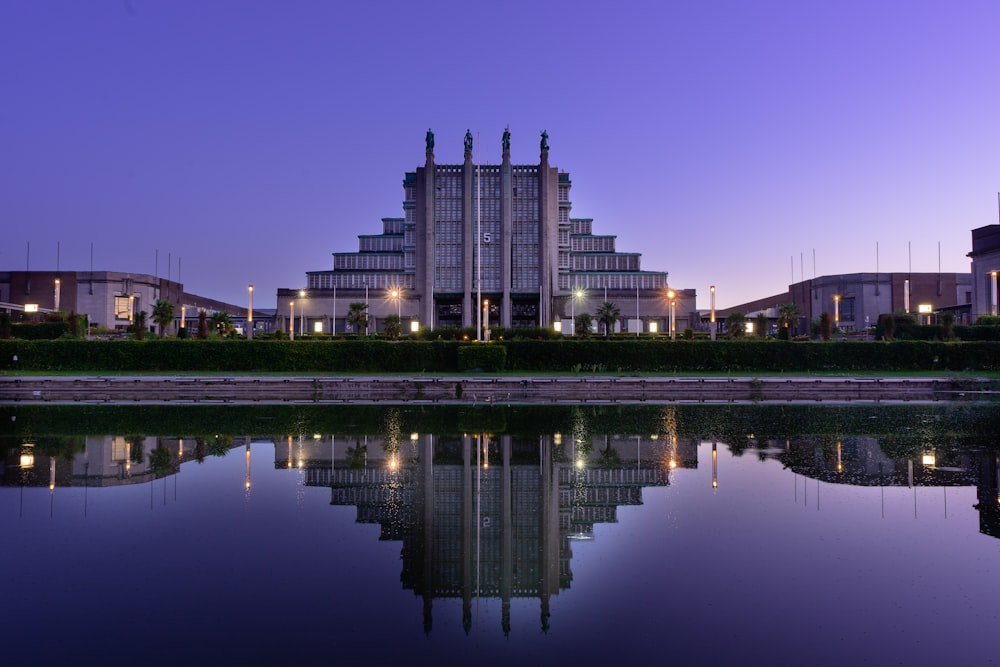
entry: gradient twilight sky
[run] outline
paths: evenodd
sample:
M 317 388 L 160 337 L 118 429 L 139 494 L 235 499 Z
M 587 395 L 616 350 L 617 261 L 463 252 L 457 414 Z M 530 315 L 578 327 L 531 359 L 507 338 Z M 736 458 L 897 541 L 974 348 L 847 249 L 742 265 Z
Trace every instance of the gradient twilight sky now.
M 540 130 L 550 134 L 550 163 L 571 174 L 573 216 L 594 218 L 594 233 L 618 235 L 618 251 L 643 253 L 642 268 L 669 272 L 672 287 L 697 289 L 699 307 L 708 308 L 708 285 L 717 284 L 719 308 L 782 292 L 791 281 L 818 274 L 869 271 L 929 271 L 947 271 L 969 271 L 970 229 L 997 222 L 1000 97 L 1000 3 L 995 1 L 729 0 L 646 2 L 369 2 L 226 0 L 6 0 L 0 6 L 0 270 L 23 270 L 30 254 L 30 269 L 88 270 L 93 242 L 95 270 L 144 272 L 180 276 L 188 291 L 242 305 L 252 281 L 256 308 L 274 307 L 277 288 L 305 286 L 305 271 L 330 269 L 333 252 L 357 251 L 357 235 L 379 233 L 381 217 L 402 217 L 402 176 L 423 163 L 426 128 L 435 131 L 437 163 L 461 163 L 465 129 L 480 137 L 482 162 L 499 163 L 503 128 L 510 125 L 512 162 L 537 164 Z

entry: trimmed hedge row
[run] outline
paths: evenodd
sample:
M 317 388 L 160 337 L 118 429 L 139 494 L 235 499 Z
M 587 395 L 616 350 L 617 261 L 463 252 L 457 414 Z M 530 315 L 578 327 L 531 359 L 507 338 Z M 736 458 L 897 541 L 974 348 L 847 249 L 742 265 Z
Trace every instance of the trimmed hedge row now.
M 516 340 L 485 344 L 454 341 L 264 341 L 222 340 L 208 341 L 167 339 L 142 341 L 20 340 L 0 341 L 0 371 L 125 372 L 450 372 L 480 369 L 485 371 L 626 372 L 780 372 L 892 370 L 909 371 L 1000 371 L 1000 342 L 947 343 L 930 341 L 795 343 L 771 341 L 718 341 L 714 342 L 642 340 Z

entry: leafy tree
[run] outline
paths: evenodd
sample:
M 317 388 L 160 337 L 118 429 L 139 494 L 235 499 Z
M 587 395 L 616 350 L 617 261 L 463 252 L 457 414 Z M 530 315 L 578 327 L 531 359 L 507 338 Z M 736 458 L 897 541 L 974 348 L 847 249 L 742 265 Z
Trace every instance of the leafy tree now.
M 13 330 L 11 317 L 9 313 L 5 312 L 0 313 L 0 339 L 7 339 L 12 337 Z
M 165 328 L 173 322 L 174 318 L 174 304 L 168 300 L 162 299 L 157 299 L 153 308 L 152 313 L 153 320 L 159 327 L 159 335 L 163 337 Z
M 368 326 L 368 304 L 364 302 L 354 302 L 349 304 L 347 316 L 347 323 L 356 334 L 359 334 L 361 330 Z
M 885 341 L 893 341 L 895 334 L 895 317 L 891 314 L 881 314 L 878 319 L 877 330 L 881 332 L 881 338 Z
M 941 315 L 942 335 L 943 340 L 952 340 L 954 336 L 954 327 L 955 317 L 952 312 L 946 312 Z
M 742 312 L 734 311 L 727 316 L 726 321 L 726 325 L 729 336 L 733 338 L 743 338 L 746 332 L 746 317 Z
M 760 313 L 755 317 L 754 328 L 754 332 L 757 337 L 762 338 L 766 338 L 768 333 L 769 325 L 769 319 L 765 313 Z
M 590 313 L 583 312 L 575 316 L 574 325 L 575 334 L 582 337 L 588 337 L 591 332 L 593 324 L 593 319 Z
M 401 318 L 395 314 L 391 314 L 383 318 L 384 329 L 386 336 L 391 339 L 398 339 L 402 333 L 402 325 Z
M 147 329 L 147 314 L 145 310 L 138 310 L 133 317 L 133 322 L 129 328 L 137 340 L 143 340 Z
M 832 335 L 833 329 L 833 320 L 830 314 L 824 311 L 820 316 L 819 325 L 820 335 L 823 341 L 829 341 Z
M 197 335 L 198 339 L 204 340 L 208 338 L 209 331 L 207 313 L 204 309 L 200 309 L 198 316 L 198 330 Z
M 596 314 L 598 322 L 603 326 L 606 338 L 610 331 L 618 320 L 620 316 L 620 309 L 614 303 L 605 301 L 597 310 Z
M 781 304 L 778 308 L 778 337 L 783 340 L 789 340 L 792 336 L 795 330 L 798 319 L 801 313 L 799 306 L 794 303 Z
M 212 329 L 217 332 L 218 335 L 223 338 L 227 337 L 234 329 L 231 317 L 228 313 L 218 311 L 212 314 L 211 318 Z

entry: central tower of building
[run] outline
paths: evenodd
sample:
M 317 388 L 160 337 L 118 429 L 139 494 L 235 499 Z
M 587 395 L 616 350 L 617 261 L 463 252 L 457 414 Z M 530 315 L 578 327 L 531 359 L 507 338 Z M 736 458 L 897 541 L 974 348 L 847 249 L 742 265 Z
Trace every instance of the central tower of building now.
M 569 254 L 569 180 L 561 188 L 559 171 L 549 166 L 547 136 L 543 132 L 538 165 L 513 165 L 510 159 L 510 134 L 505 129 L 501 165 L 474 164 L 472 134 L 466 133 L 464 161 L 460 166 L 435 164 L 433 135 L 428 131 L 425 165 L 405 177 L 404 267 L 415 269 L 418 289 L 424 295 L 434 295 L 421 301 L 420 320 L 436 326 L 473 326 L 476 322 L 477 296 L 487 303 L 491 321 L 501 326 L 548 326 L 552 320 L 552 297 L 559 280 L 559 222 L 567 224 L 565 250 Z

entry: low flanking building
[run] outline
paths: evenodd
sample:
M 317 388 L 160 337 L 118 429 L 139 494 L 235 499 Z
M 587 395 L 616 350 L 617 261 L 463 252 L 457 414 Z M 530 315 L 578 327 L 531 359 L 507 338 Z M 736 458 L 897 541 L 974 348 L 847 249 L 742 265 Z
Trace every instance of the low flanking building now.
M 763 313 L 775 327 L 781 305 L 793 304 L 798 308 L 799 316 L 791 335 L 809 334 L 811 322 L 819 319 L 824 312 L 829 313 L 842 331 L 864 331 L 877 323 L 880 314 L 898 312 L 907 312 L 919 316 L 921 323 L 932 323 L 937 314 L 946 311 L 955 313 L 955 323 L 971 323 L 971 312 L 973 300 L 973 287 L 971 275 L 967 273 L 885 273 L 880 272 L 830 275 L 809 279 L 790 285 L 786 292 L 717 311 L 717 318 L 724 321 L 732 312 L 741 312 L 749 319 Z
M 378 331 L 385 316 L 399 314 L 405 332 L 421 327 L 553 327 L 569 334 L 575 313 L 595 313 L 605 300 L 614 303 L 621 312 L 620 331 L 667 331 L 669 324 L 668 273 L 640 269 L 641 253 L 618 252 L 615 236 L 594 234 L 592 219 L 571 217 L 570 177 L 549 164 L 548 134 L 542 133 L 538 164 L 514 164 L 511 160 L 509 131 L 503 132 L 501 164 L 474 164 L 472 134 L 465 133 L 463 163 L 439 165 L 435 160 L 434 134 L 428 130 L 424 165 L 404 175 L 403 217 L 383 218 L 381 233 L 360 235 L 358 252 L 334 252 L 332 269 L 306 272 L 307 286 L 304 290 L 285 288 L 277 290 L 278 313 L 276 326 L 296 332 L 348 332 L 347 316 L 351 303 L 368 303 L 369 331 Z M 681 330 L 696 323 L 694 289 L 675 289 L 674 328 Z
M 972 261 L 972 269 L 973 300 L 972 317 L 973 321 L 981 315 L 998 315 L 998 277 L 1000 277 L 1000 224 L 994 224 L 972 230 L 972 250 L 968 255 Z
M 187 327 L 196 328 L 200 311 L 204 310 L 209 315 L 219 312 L 228 313 L 237 327 L 244 327 L 248 313 L 246 308 L 185 292 L 182 283 L 147 274 L 105 271 L 0 271 L 0 310 L 17 316 L 26 313 L 72 312 L 86 316 L 90 327 L 122 331 L 132 324 L 137 313 L 143 310 L 147 315 L 147 322 L 151 330 L 157 328 L 151 313 L 158 299 L 169 301 L 174 307 L 174 324 L 164 332 L 174 334 L 184 318 Z

